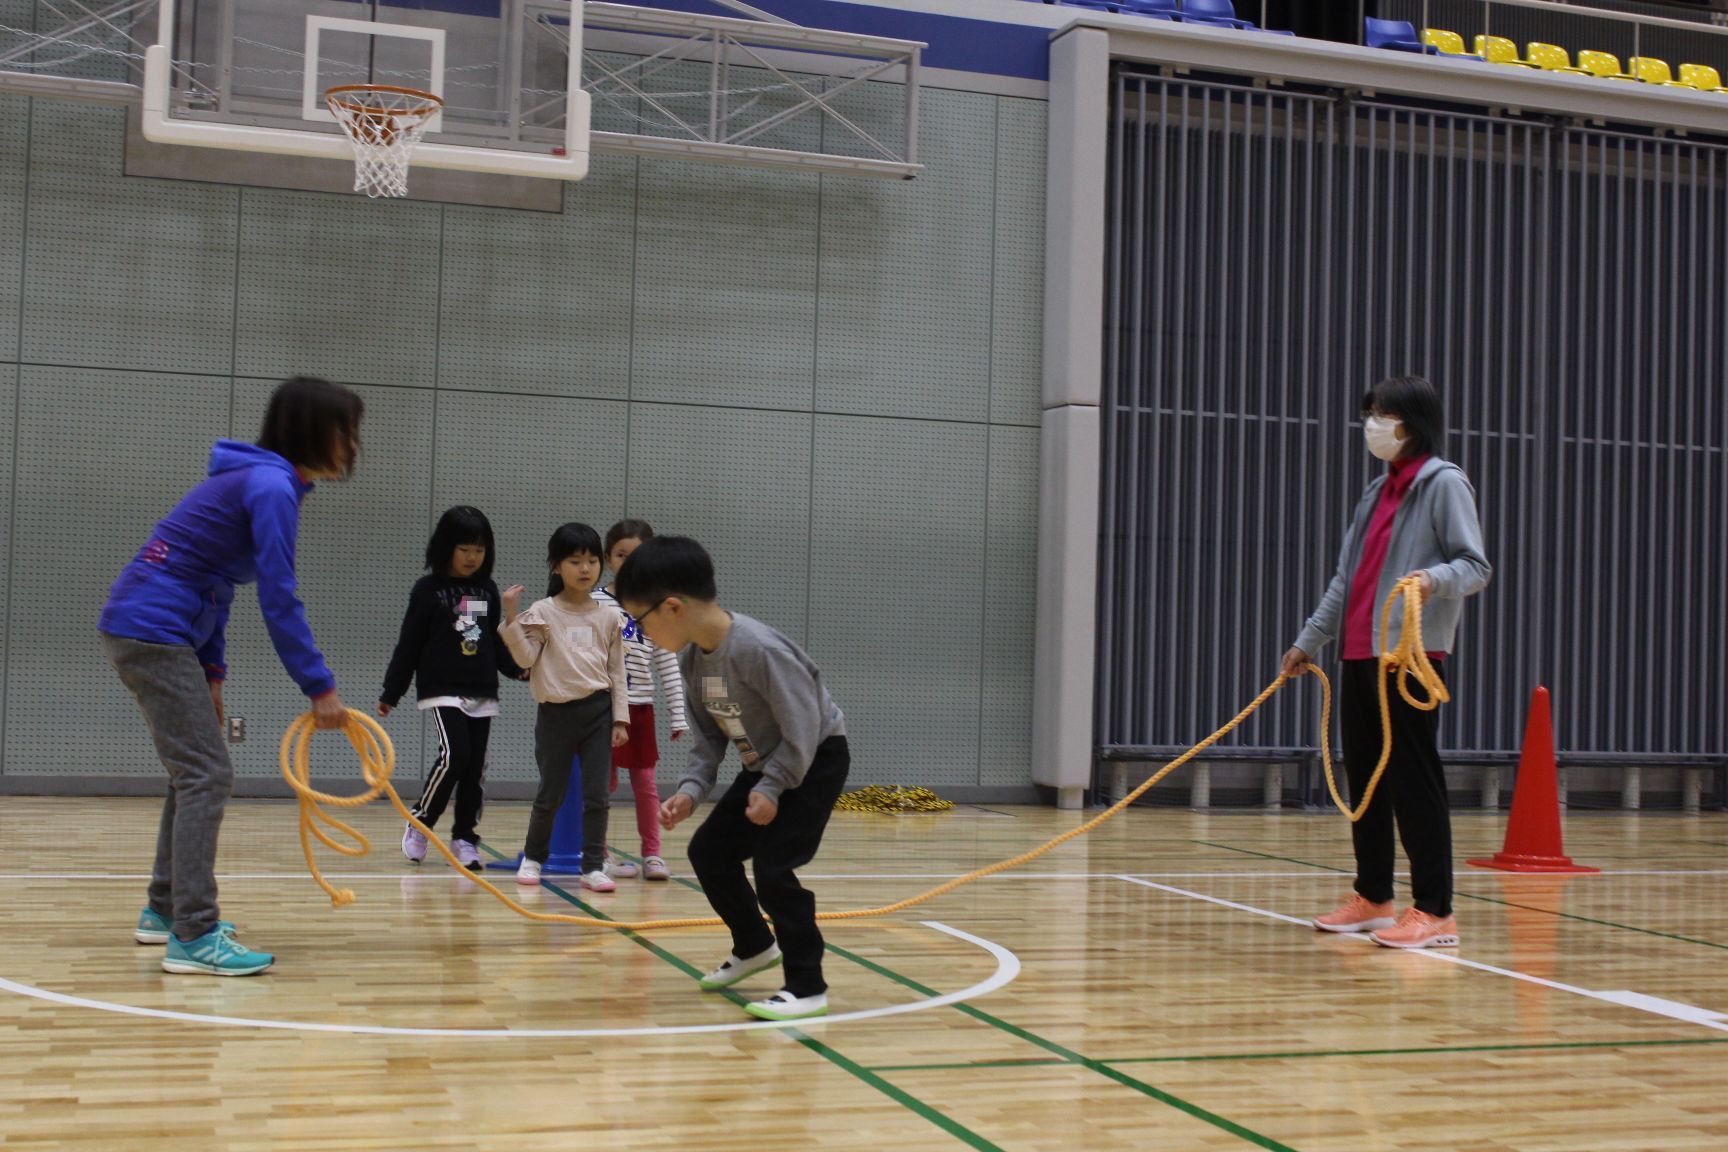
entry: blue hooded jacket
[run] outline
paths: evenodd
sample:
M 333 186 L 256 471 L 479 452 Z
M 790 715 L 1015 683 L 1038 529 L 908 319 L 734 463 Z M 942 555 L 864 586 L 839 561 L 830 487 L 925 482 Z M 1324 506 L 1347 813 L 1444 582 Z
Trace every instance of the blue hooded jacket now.
M 116 579 L 98 623 L 103 633 L 151 643 L 184 644 L 194 648 L 211 681 L 225 679 L 224 634 L 236 585 L 257 581 L 260 606 L 273 644 L 289 675 L 309 698 L 334 690 L 335 680 L 313 639 L 297 589 L 295 556 L 300 502 L 313 485 L 302 481 L 290 462 L 278 454 L 245 442 L 218 440 L 212 449 L 208 479 L 192 489 L 156 527 L 152 536 Z

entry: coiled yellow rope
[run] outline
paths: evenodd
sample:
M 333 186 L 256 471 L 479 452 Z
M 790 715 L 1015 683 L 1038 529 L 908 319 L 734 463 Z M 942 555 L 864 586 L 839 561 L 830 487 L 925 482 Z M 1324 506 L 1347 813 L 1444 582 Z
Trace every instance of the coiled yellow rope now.
M 404 821 L 420 831 L 454 869 L 523 917 L 537 921 L 627 931 L 716 926 L 723 923 L 715 917 L 624 922 L 570 914 L 538 912 L 523 906 L 481 876 L 463 869 L 446 844 L 414 816 L 391 784 L 396 754 L 386 732 L 370 717 L 351 709 L 343 731 L 359 757 L 366 791 L 352 796 L 337 796 L 315 790 L 310 783 L 310 743 L 316 729 L 310 712 L 291 722 L 280 744 L 280 765 L 285 780 L 298 796 L 300 839 L 310 872 L 338 908 L 354 902 L 353 890 L 335 888 L 323 877 L 312 852 L 313 837 L 344 856 L 359 857 L 370 852 L 370 842 L 358 830 L 326 813 L 321 807 L 358 808 L 384 794 Z M 833 922 L 885 916 L 914 907 L 972 882 L 1031 862 L 1113 818 L 1156 784 L 1237 728 L 1291 679 L 1281 673 L 1234 717 L 1098 815 L 1024 853 L 969 872 L 912 897 L 879 907 L 818 913 L 818 920 Z M 1413 707 L 1430 711 L 1450 697 L 1421 645 L 1420 582 L 1409 576 L 1397 582 L 1383 609 L 1382 636 L 1395 600 L 1403 599 L 1403 633 L 1397 649 L 1380 657 L 1383 672 L 1396 671 L 1400 695 Z M 1386 675 L 1382 674 L 1379 691 L 1383 741 L 1381 758 L 1358 807 L 1352 810 L 1341 798 L 1332 773 L 1329 734 L 1332 701 L 1330 681 L 1318 667 L 1311 664 L 1302 670 L 1319 678 L 1322 686 L 1322 760 L 1334 803 L 1354 822 L 1365 812 L 1389 762 L 1391 747 L 1390 706 Z M 319 826 L 322 822 L 352 838 L 353 846 L 339 843 Z M 1410 692 L 1408 680 L 1414 679 L 1429 695 L 1418 701 Z
M 894 813 L 946 811 L 954 807 L 953 803 L 940 797 L 928 788 L 915 787 L 871 785 L 855 791 L 843 794 L 835 804 L 835 811 Z

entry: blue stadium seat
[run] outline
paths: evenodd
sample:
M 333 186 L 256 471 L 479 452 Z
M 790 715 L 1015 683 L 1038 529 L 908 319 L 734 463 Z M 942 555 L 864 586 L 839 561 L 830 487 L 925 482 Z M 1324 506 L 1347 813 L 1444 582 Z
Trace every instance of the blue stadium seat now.
M 1240 29 L 1254 29 L 1256 24 L 1236 18 L 1232 0 L 1183 0 L 1181 14 L 1183 22 Z
M 1369 47 L 1390 49 L 1430 55 L 1440 55 L 1440 50 L 1422 42 L 1412 24 L 1406 21 L 1377 19 L 1368 16 L 1365 20 L 1365 40 Z
M 1059 0 L 1060 5 L 1078 7 L 1087 9 L 1112 13 L 1118 12 L 1120 6 L 1117 0 Z
M 1122 0 L 1120 7 L 1121 12 L 1158 20 L 1173 21 L 1178 20 L 1178 11 L 1177 0 Z

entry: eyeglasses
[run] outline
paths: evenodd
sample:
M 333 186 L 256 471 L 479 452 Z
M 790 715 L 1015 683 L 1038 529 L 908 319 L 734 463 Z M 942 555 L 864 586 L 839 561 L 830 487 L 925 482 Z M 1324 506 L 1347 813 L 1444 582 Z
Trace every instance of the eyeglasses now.
M 677 598 L 674 596 L 665 596 L 645 612 L 636 618 L 638 624 L 644 623 L 648 617 L 661 608 L 666 603 Z

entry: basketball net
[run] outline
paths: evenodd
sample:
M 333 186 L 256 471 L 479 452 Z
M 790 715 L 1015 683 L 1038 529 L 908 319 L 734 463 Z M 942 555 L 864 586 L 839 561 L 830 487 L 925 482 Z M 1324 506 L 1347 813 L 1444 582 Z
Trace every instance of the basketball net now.
M 412 88 L 370 84 L 334 86 L 325 92 L 326 104 L 351 142 L 356 162 L 354 190 L 374 198 L 406 196 L 409 159 L 433 118 L 444 106 L 439 96 Z

